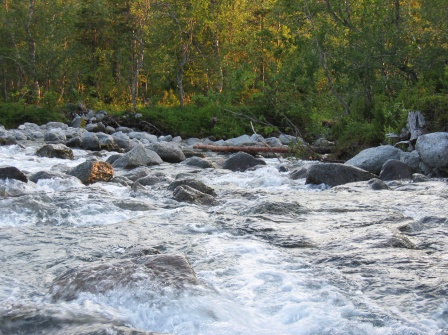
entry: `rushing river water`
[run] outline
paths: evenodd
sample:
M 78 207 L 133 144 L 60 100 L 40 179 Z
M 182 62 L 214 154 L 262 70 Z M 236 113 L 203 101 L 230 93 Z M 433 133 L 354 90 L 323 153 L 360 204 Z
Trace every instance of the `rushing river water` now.
M 446 180 L 413 183 L 409 181 L 391 182 L 390 190 L 372 191 L 365 182 L 331 188 L 305 185 L 303 180 L 291 180 L 286 172 L 279 172 L 279 165 L 288 166 L 290 170 L 299 165 L 299 161 L 266 159 L 267 165 L 241 173 L 218 169 L 199 169 L 180 164 L 163 164 L 150 169 L 163 180 L 157 184 L 134 190 L 116 183 L 101 183 L 85 186 L 74 178 L 41 180 L 37 183 L 23 184 L 15 180 L 0 181 L 0 189 L 10 196 L 0 196 L 0 334 L 132 334 L 143 334 L 147 331 L 175 334 L 252 335 L 292 334 L 301 335 L 373 334 L 390 335 L 448 334 L 448 185 Z M 163 254 L 181 254 L 187 257 L 202 285 L 180 289 L 146 285 L 116 288 L 103 293 L 84 293 L 70 301 L 53 300 L 49 292 L 55 278 L 71 269 L 99 262 L 106 264 L 129 254 L 152 248 Z M 90 153 L 75 149 L 75 161 L 42 158 L 34 155 L 36 147 L 0 147 L 0 166 L 15 166 L 28 174 L 40 171 L 62 171 L 83 162 Z M 180 176 L 198 179 L 216 190 L 218 205 L 205 207 L 176 201 L 166 186 Z M 219 155 L 208 159 L 220 160 Z

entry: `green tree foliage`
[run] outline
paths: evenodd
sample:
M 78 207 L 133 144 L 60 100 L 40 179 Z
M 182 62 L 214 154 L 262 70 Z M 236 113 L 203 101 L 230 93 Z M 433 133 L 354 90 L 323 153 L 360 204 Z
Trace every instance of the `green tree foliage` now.
M 159 110 L 164 107 L 184 109 L 169 119 L 187 113 L 202 118 L 218 115 L 222 118 L 243 115 L 256 122 L 257 131 L 268 133 L 274 131 L 296 133 L 311 139 L 322 136 L 373 145 L 384 140 L 384 132 L 402 128 L 407 110 L 420 109 L 431 119 L 432 131 L 446 128 L 448 77 L 448 3 L 444 0 L 236 0 L 54 0 L 4 0 L 0 8 L 0 96 L 3 103 L 19 102 L 52 108 L 61 103 L 82 101 L 93 108 L 106 105 L 132 109 L 151 108 Z M 206 135 L 207 128 L 200 125 L 201 134 Z M 197 121 L 206 125 L 209 120 Z M 234 115 L 225 111 L 239 111 Z

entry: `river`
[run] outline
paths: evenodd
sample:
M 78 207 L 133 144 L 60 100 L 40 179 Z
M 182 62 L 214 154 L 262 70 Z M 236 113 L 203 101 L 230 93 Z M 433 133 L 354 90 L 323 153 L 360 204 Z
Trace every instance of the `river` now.
M 43 179 L 36 184 L 12 180 L 0 181 L 0 255 L 0 334 L 143 334 L 147 331 L 179 335 L 204 334 L 222 335 L 285 334 L 303 335 L 374 334 L 389 335 L 448 334 L 448 182 L 442 178 L 416 184 L 408 180 L 389 182 L 390 190 L 374 191 L 364 182 L 330 188 L 323 185 L 305 185 L 304 180 L 291 180 L 286 172 L 280 172 L 279 166 L 286 166 L 290 171 L 302 163 L 294 159 L 264 159 L 268 164 L 242 173 L 219 169 L 200 169 L 181 164 L 164 164 L 149 168 L 162 182 L 136 190 L 116 183 L 96 183 L 87 187 L 74 178 Z M 133 252 L 155 249 L 162 254 L 181 254 L 187 258 L 201 285 L 182 289 L 144 284 L 130 287 L 124 286 L 101 293 L 84 293 L 70 301 L 53 300 L 49 291 L 58 276 L 72 269 L 99 262 L 106 264 Z M 0 166 L 15 166 L 28 174 L 40 171 L 62 171 L 86 161 L 91 153 L 76 149 L 74 161 L 35 157 L 36 146 L 0 146 Z M 217 206 L 202 206 L 176 201 L 167 186 L 172 181 L 184 177 L 200 180 L 216 191 Z M 222 156 L 210 155 L 208 160 L 221 161 Z

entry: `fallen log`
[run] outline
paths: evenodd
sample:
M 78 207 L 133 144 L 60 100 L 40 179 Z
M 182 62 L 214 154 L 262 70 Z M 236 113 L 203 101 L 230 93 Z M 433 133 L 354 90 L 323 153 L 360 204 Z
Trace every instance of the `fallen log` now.
M 273 147 L 251 146 L 220 146 L 200 144 L 196 144 L 193 148 L 196 149 L 201 149 L 213 151 L 228 152 L 238 152 L 240 151 L 248 153 L 261 153 L 265 152 L 282 153 L 287 153 L 291 152 L 291 148 L 287 147 Z

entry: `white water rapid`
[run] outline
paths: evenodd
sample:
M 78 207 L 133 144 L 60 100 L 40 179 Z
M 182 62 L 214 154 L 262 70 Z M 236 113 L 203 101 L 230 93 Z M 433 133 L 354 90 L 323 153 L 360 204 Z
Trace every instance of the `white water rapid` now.
M 291 180 L 286 172 L 278 172 L 280 164 L 291 169 L 299 165 L 299 161 L 266 159 L 266 166 L 238 173 L 220 169 L 199 169 L 180 164 L 163 164 L 150 169 L 162 179 L 160 183 L 135 190 L 117 183 L 96 183 L 87 187 L 74 177 L 45 179 L 25 184 L 14 180 L 0 180 L 0 334 L 147 334 L 151 332 L 182 335 L 346 335 L 407 335 L 448 334 L 448 182 L 442 179 L 419 183 L 407 181 L 390 182 L 390 190 L 373 191 L 365 182 L 329 188 L 324 185 L 308 186 L 301 180 Z M 182 288 L 142 281 L 99 292 L 83 292 L 70 301 L 53 299 L 49 291 L 56 278 L 67 271 L 92 264 L 108 264 L 145 249 L 156 249 L 162 254 L 185 255 L 201 284 Z M 14 166 L 28 174 L 40 171 L 63 171 L 86 160 L 91 153 L 74 149 L 75 161 L 35 157 L 36 146 L 0 146 L 0 166 Z M 217 194 L 218 206 L 202 206 L 176 201 L 166 186 L 178 177 L 194 178 L 213 188 Z M 213 155 L 210 160 L 223 159 Z

